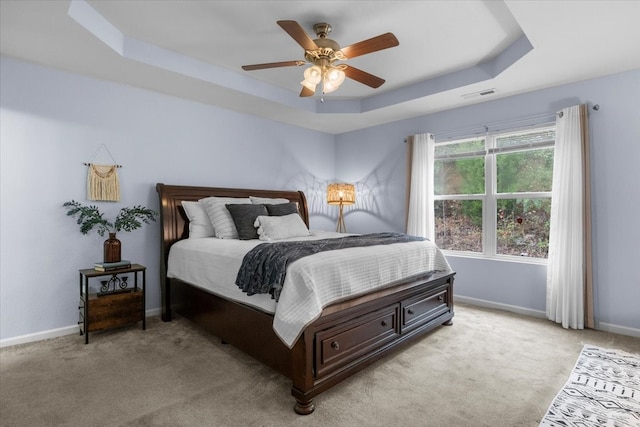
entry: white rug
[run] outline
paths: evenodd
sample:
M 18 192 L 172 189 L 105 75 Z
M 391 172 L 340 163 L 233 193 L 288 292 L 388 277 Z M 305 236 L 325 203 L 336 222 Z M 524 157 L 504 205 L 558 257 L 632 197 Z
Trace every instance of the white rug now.
M 617 350 L 605 349 L 589 345 L 585 345 L 571 374 L 569 379 L 561 391 L 556 395 L 540 425 L 546 427 L 588 427 L 593 426 L 640 427 L 640 355 Z

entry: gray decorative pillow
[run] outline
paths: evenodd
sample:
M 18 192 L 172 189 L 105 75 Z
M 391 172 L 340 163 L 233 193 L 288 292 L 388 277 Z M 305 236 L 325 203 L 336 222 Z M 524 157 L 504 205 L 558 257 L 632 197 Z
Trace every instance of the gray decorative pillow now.
M 245 240 L 258 239 L 258 234 L 254 223 L 257 217 L 263 215 L 268 215 L 267 208 L 263 205 L 241 204 L 227 204 L 226 207 L 231 215 L 237 231 L 240 240 Z
M 282 204 L 265 204 L 269 216 L 282 216 L 291 214 L 295 213 L 299 213 L 298 210 L 297 205 L 294 201 Z

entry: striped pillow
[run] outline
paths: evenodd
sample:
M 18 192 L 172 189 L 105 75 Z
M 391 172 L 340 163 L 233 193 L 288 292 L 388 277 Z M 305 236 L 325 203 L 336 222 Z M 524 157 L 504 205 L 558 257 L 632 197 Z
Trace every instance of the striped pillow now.
M 201 199 L 198 201 L 203 204 L 215 231 L 215 236 L 224 239 L 238 239 L 239 237 L 232 217 L 229 211 L 226 207 L 226 204 L 252 204 L 249 198 L 212 197 L 207 198 Z

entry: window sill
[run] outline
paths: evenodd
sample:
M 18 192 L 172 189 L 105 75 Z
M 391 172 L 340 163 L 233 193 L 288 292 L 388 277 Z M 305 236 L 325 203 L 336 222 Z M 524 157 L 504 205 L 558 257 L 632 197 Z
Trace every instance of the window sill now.
M 446 257 L 455 257 L 464 258 L 479 259 L 491 261 L 496 261 L 516 263 L 526 264 L 543 265 L 547 265 L 548 261 L 547 259 L 523 257 L 509 256 L 501 256 L 499 255 L 491 256 L 477 253 L 469 252 L 454 251 L 448 250 L 442 250 L 442 251 Z

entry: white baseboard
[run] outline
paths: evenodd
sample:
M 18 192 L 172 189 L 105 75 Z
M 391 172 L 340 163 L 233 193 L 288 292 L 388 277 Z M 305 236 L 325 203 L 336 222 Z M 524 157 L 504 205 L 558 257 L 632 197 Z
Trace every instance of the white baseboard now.
M 501 303 L 480 299 L 462 296 L 454 294 L 454 303 L 458 302 L 489 308 L 503 310 L 533 317 L 540 318 L 546 318 L 546 314 L 544 311 L 536 310 L 518 306 Z
M 454 303 L 459 302 L 483 307 L 487 308 L 498 309 L 538 318 L 546 319 L 546 312 L 522 307 L 485 300 L 462 296 L 456 295 L 454 293 Z M 639 329 L 601 322 L 597 322 L 596 329 L 597 330 L 635 337 L 640 337 L 640 329 Z
M 79 334 L 79 326 L 77 325 L 70 326 L 44 331 L 0 340 L 0 348 L 33 342 L 74 334 Z
M 39 341 L 68 335 L 79 334 L 79 325 L 75 325 L 34 333 L 0 340 L 0 348 Z M 146 311 L 146 317 L 159 316 L 161 313 L 161 308 L 149 310 Z
M 602 322 L 598 322 L 597 327 L 598 330 L 620 334 L 640 338 L 640 329 L 616 325 L 608 323 Z

